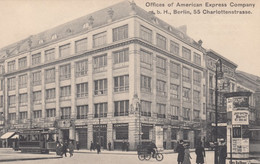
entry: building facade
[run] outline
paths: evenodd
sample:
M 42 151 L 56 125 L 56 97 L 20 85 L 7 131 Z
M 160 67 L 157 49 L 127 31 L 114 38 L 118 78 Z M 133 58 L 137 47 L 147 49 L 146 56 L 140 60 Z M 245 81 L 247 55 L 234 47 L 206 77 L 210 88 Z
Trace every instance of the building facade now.
M 5 118 L 1 126 L 3 133 L 10 131 L 17 131 L 30 128 L 54 128 L 57 132 L 56 138 L 62 141 L 70 139 L 79 142 L 81 148 L 89 148 L 91 142 L 100 142 L 103 148 L 107 148 L 107 143 L 111 141 L 113 149 L 121 149 L 122 142 L 128 142 L 130 150 L 135 150 L 140 142 L 145 143 L 152 141 L 159 142 L 165 149 L 171 149 L 175 147 L 177 140 L 182 139 L 189 143 L 192 149 L 198 141 L 212 141 L 212 121 L 214 121 L 214 66 L 217 59 L 221 57 L 224 66 L 223 70 L 229 87 L 228 91 L 236 91 L 234 72 L 237 65 L 212 50 L 206 51 L 202 46 L 202 41 L 197 42 L 186 35 L 185 30 L 173 27 L 150 13 L 145 11 L 132 2 L 125 1 L 101 10 L 38 34 L 8 46 L 1 49 L 1 68 L 0 113 Z M 222 99 L 221 109 L 225 109 Z M 158 141 L 159 135 L 163 139 Z

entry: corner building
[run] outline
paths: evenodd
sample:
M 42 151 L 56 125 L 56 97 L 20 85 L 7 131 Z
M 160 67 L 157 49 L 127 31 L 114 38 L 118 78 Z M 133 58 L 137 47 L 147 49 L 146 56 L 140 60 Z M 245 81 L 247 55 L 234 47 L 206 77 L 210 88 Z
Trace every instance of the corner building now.
M 201 44 L 188 37 L 183 29 L 178 29 L 155 17 L 153 13 L 149 13 L 140 8 L 134 3 L 124 1 L 110 7 L 61 25 L 8 46 L 1 49 L 1 55 L 5 57 L 3 79 L 4 88 L 1 92 L 3 98 L 1 112 L 5 116 L 4 131 L 17 131 L 30 128 L 55 128 L 58 133 L 56 137 L 60 140 L 72 139 L 80 143 L 80 148 L 89 148 L 91 141 L 96 142 L 100 139 L 102 148 L 106 148 L 110 140 L 113 149 L 121 149 L 122 141 L 129 142 L 129 150 L 135 150 L 139 142 L 145 143 L 152 141 L 161 142 L 164 148 L 169 149 L 174 148 L 177 140 L 182 139 L 190 143 L 191 148 L 205 136 L 206 105 L 205 90 L 205 60 Z M 134 100 L 134 95 L 138 95 L 139 107 Z M 162 140 L 156 141 L 158 135 L 162 136 Z M 141 133 L 141 141 L 138 140 Z

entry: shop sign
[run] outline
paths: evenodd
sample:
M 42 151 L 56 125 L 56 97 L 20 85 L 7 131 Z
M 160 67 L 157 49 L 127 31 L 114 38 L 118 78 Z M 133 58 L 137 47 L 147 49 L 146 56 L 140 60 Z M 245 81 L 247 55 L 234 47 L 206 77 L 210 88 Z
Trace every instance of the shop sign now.
M 249 125 L 249 111 L 243 110 L 239 111 L 233 111 L 232 114 L 232 124 L 247 125 Z
M 128 125 L 128 123 L 125 123 L 121 124 L 113 124 L 114 129 L 115 128 L 120 127 L 127 127 Z
M 227 98 L 227 112 L 233 111 L 233 98 L 231 97 L 232 98 Z
M 239 97 L 233 97 L 233 109 L 244 109 L 249 107 L 249 101 L 247 96 L 241 96 Z
M 143 123 L 141 124 L 142 126 L 153 127 L 153 124 L 149 124 Z
M 233 164 L 251 164 L 250 160 L 234 160 L 233 158 L 232 163 Z M 229 161 L 229 163 L 230 163 L 230 162 Z
M 93 125 L 93 128 L 107 128 L 107 124 L 95 124 L 97 125 Z
M 232 152 L 235 153 L 249 153 L 249 138 L 233 138 L 232 141 Z
M 58 127 L 61 128 L 67 128 L 72 127 L 74 123 L 73 122 L 72 120 L 63 120 L 58 122 Z

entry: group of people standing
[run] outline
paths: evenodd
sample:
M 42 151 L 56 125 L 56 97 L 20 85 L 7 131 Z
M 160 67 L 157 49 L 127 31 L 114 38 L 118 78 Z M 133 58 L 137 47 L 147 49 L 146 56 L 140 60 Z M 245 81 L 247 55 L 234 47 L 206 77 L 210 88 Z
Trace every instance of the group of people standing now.
M 177 153 L 178 153 L 178 157 L 177 160 L 178 164 L 191 164 L 190 158 L 191 159 L 192 159 L 190 155 L 189 146 L 189 144 L 185 144 L 185 146 L 183 140 L 180 140 L 180 141 L 176 149 Z M 203 147 L 202 148 L 202 144 L 200 141 L 197 146 L 195 151 L 196 155 L 196 163 L 198 164 L 202 164 L 204 163 L 205 151 Z

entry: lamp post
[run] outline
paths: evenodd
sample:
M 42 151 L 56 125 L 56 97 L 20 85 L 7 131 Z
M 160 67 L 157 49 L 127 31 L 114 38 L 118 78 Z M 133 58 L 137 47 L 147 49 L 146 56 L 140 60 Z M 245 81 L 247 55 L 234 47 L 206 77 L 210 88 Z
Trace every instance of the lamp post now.
M 223 76 L 222 67 L 222 63 L 221 59 L 218 59 L 216 63 L 215 78 L 215 153 L 214 151 L 215 158 L 214 163 L 217 164 L 218 164 L 218 139 L 217 141 L 218 137 L 218 78 L 222 77 Z M 219 70 L 218 72 L 218 68 L 219 66 Z
M 100 116 L 100 112 L 99 114 L 99 123 L 98 134 L 99 138 L 98 142 L 100 147 L 101 147 L 101 130 L 100 123 L 101 119 Z

